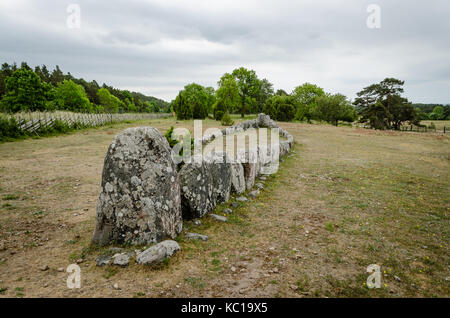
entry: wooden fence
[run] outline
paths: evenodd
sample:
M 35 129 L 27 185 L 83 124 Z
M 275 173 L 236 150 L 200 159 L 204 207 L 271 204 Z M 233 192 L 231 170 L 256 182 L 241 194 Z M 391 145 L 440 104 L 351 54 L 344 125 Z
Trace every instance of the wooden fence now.
M 21 130 L 25 132 L 32 133 L 36 132 L 40 130 L 50 128 L 58 121 L 68 124 L 71 127 L 93 127 L 118 122 L 144 120 L 163 118 L 171 117 L 173 114 L 165 113 L 133 113 L 113 114 L 101 113 L 103 114 L 83 113 L 61 112 L 34 112 L 32 113 L 18 113 L 5 115 L 10 118 L 15 118 Z

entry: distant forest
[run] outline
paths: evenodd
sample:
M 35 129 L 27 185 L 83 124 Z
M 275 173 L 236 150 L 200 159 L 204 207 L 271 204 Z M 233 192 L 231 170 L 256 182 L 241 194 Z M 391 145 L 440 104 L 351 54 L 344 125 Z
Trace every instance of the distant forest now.
M 152 96 L 147 96 L 141 93 L 118 89 L 106 84 L 100 85 L 94 80 L 89 82 L 81 78 L 75 78 L 70 72 L 65 75 L 58 65 L 54 70 L 49 70 L 45 65 L 37 66 L 33 69 L 23 61 L 19 67 L 15 64 L 2 63 L 0 73 L 0 110 L 8 112 L 28 111 L 65 110 L 80 112 L 111 112 L 115 113 L 126 112 L 170 112 L 170 103 Z
M 445 105 L 443 104 L 432 104 L 416 103 L 412 103 L 413 107 L 418 108 L 424 112 L 424 113 L 428 114 L 432 113 L 435 107 L 438 106 L 442 107 L 445 109 L 450 108 L 450 104 Z

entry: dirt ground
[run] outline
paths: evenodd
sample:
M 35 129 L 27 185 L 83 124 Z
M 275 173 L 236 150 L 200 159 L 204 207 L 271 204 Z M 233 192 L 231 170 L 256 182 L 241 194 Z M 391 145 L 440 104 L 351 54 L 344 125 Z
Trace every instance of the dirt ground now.
M 154 126 L 164 133 L 169 126 L 193 128 L 192 122 L 177 122 L 171 118 L 84 130 L 68 135 L 0 144 L 0 297 L 407 297 L 450 297 L 449 237 L 450 187 L 450 136 L 428 133 L 384 132 L 355 128 L 293 123 L 282 124 L 295 138 L 294 152 L 282 162 L 278 173 L 266 179 L 260 196 L 235 208 L 227 223 L 218 223 L 205 216 L 200 227 L 185 221 L 185 230 L 208 235 L 209 241 L 189 241 L 181 235 L 178 240 L 183 249 L 167 263 L 155 269 L 132 263 L 127 267 L 97 267 L 94 260 L 103 250 L 90 246 L 104 157 L 112 138 L 125 128 L 140 125 Z M 66 266 L 78 261 L 81 268 L 81 288 L 72 290 L 66 286 Z M 370 289 L 365 284 L 368 274 L 365 269 L 371 264 L 379 264 L 382 274 L 382 288 Z M 216 208 L 218 214 L 231 205 L 232 200 Z M 205 128 L 217 125 L 215 121 L 206 121 Z

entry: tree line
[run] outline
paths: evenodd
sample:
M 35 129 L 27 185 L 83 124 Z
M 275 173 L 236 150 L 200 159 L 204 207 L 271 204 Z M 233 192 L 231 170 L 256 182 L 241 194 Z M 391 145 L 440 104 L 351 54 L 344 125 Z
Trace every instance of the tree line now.
M 246 114 L 264 112 L 276 120 L 282 121 L 303 120 L 311 121 L 313 119 L 323 120 L 336 125 L 340 121 L 354 121 L 357 115 L 355 109 L 344 95 L 325 93 L 323 89 L 315 85 L 306 83 L 297 87 L 289 94 L 282 90 L 275 91 L 272 84 L 266 79 L 259 79 L 255 71 L 241 67 L 223 75 L 218 82 L 217 90 L 211 87 L 204 87 L 195 83 L 188 84 L 184 88 L 171 103 L 173 109 L 179 119 L 205 119 L 210 113 L 217 120 L 222 120 L 225 115 L 228 121 L 229 114 L 240 114 L 242 118 Z
M 420 104 L 413 104 L 413 107 L 417 108 L 421 111 L 423 112 L 422 117 L 423 120 L 450 120 L 450 104 L 445 105 L 441 104 L 422 104 L 418 103 Z
M 259 79 L 254 70 L 250 70 L 241 67 L 223 75 L 218 82 L 218 88 L 206 87 L 193 83 L 186 85 L 171 103 L 171 107 L 176 114 L 178 119 L 205 119 L 210 113 L 217 120 L 221 120 L 225 115 L 228 123 L 229 114 L 240 114 L 243 118 L 245 114 L 263 112 L 269 115 L 274 119 L 280 121 L 290 121 L 294 120 L 311 122 L 313 120 L 324 121 L 337 126 L 341 121 L 350 123 L 356 121 L 366 124 L 375 129 L 390 129 L 399 130 L 403 124 L 413 124 L 421 127 L 420 121 L 426 119 L 444 119 L 449 118 L 450 106 L 437 105 L 430 114 L 426 114 L 420 107 L 415 107 L 406 97 L 402 96 L 404 81 L 393 78 L 387 78 L 380 82 L 368 86 L 357 93 L 357 98 L 352 102 L 343 94 L 333 94 L 326 92 L 319 86 L 309 83 L 305 83 L 296 87 L 289 93 L 281 89 L 274 91 L 273 84 L 266 79 Z
M 19 67 L 15 64 L 2 63 L 0 73 L 0 110 L 4 112 L 39 111 L 64 110 L 78 112 L 108 112 L 112 113 L 127 112 L 171 112 L 169 103 L 151 96 L 147 96 L 140 93 L 117 89 L 105 84 L 101 86 L 94 80 L 89 82 L 81 78 L 76 78 L 69 73 L 64 74 L 57 65 L 51 72 L 45 65 L 37 66 L 33 69 L 23 61 Z

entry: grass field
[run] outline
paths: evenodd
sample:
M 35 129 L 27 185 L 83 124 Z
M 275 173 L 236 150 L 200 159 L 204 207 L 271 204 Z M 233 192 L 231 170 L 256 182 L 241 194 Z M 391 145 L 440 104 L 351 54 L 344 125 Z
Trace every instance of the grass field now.
M 437 130 L 438 130 L 442 131 L 444 127 L 446 127 L 446 131 L 449 132 L 450 132 L 450 120 L 436 120 L 430 121 L 432 120 L 427 120 L 425 121 L 421 121 L 422 126 L 423 125 L 430 126 L 430 124 L 434 124 Z
M 192 121 L 182 122 L 171 118 L 76 131 L 68 135 L 0 144 L 0 297 L 325 297 L 422 297 L 450 297 L 449 241 L 450 229 L 450 135 L 428 134 L 409 132 L 383 132 L 357 128 L 291 123 L 280 124 L 295 137 L 294 154 L 281 163 L 278 173 L 268 178 L 259 197 L 234 208 L 228 223 L 217 223 L 205 216 L 200 227 L 185 221 L 184 228 L 190 231 L 209 235 L 209 242 L 194 242 L 179 238 L 182 251 L 159 268 L 148 268 L 132 263 L 127 268 L 95 266 L 95 259 L 101 251 L 90 246 L 104 157 L 113 136 L 125 128 L 140 125 L 152 125 L 164 133 L 169 126 L 193 128 Z M 72 291 L 66 287 L 67 273 L 60 271 L 79 259 L 81 268 L 82 289 Z M 364 285 L 368 276 L 366 269 L 369 264 L 378 264 L 383 272 L 381 289 L 369 289 Z M 206 120 L 203 128 L 216 126 L 218 122 Z M 230 206 L 231 202 L 217 207 L 217 213 Z M 42 271 L 41 266 L 49 266 L 48 270 Z M 116 282 L 120 290 L 112 288 Z

